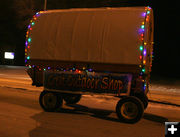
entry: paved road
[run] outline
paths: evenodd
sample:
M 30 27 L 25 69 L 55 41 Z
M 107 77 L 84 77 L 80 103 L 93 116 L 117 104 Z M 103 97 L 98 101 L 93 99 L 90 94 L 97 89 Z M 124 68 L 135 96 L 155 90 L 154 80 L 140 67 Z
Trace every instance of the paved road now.
M 110 97 L 100 96 L 91 96 L 87 95 L 82 97 L 81 101 L 77 105 L 71 106 L 63 105 L 63 111 L 55 113 L 51 113 L 45 112 L 40 108 L 38 101 L 39 95 L 43 88 L 35 88 L 31 86 L 31 80 L 27 77 L 25 77 L 26 73 L 23 74 L 21 71 L 17 70 L 10 74 L 10 73 L 4 70 L 5 72 L 1 71 L 0 82 L 0 137 L 67 137 L 130 137 L 128 136 L 137 137 L 164 137 L 164 121 L 180 121 L 180 107 L 158 104 L 150 103 L 141 121 L 135 124 L 128 124 L 118 121 L 115 111 L 115 106 L 118 100 L 114 98 Z
M 0 87 L 0 137 L 65 137 L 118 137 L 127 137 L 131 136 L 136 137 L 164 137 L 164 121 L 180 121 L 180 108 L 178 107 L 150 103 L 149 107 L 145 112 L 144 116 L 141 121 L 135 124 L 127 124 L 119 122 L 114 111 L 117 100 L 109 98 L 101 98 L 89 96 L 84 96 L 78 104 L 73 106 L 66 106 L 64 103 L 63 108 L 64 108 L 62 112 L 51 113 L 45 112 L 40 108 L 38 101 L 40 91 L 35 91 L 10 88 L 4 87 Z

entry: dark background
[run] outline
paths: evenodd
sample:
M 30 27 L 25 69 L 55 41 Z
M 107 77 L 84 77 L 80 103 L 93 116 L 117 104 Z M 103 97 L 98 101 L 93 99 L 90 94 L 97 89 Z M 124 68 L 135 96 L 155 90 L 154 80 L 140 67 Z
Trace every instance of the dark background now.
M 155 25 L 154 32 L 154 58 L 152 72 L 153 75 L 157 75 L 169 77 L 175 77 L 180 78 L 180 73 L 179 69 L 180 63 L 180 56 L 179 52 L 180 46 L 179 42 L 180 38 L 179 32 L 180 28 L 180 24 L 178 21 L 179 16 L 179 12 L 177 0 L 165 0 L 161 1 L 153 0 L 147 2 L 147 0 L 47 0 L 47 9 L 55 9 L 87 7 L 89 8 L 98 7 L 110 7 L 133 6 L 149 6 L 153 8 L 154 12 L 154 21 Z M 24 52 L 25 34 L 30 20 L 34 14 L 38 11 L 43 10 L 44 6 L 44 0 L 4 0 L 0 2 L 0 64 L 3 64 L 3 53 L 5 50 L 14 51 L 16 56 L 13 65 L 24 65 Z

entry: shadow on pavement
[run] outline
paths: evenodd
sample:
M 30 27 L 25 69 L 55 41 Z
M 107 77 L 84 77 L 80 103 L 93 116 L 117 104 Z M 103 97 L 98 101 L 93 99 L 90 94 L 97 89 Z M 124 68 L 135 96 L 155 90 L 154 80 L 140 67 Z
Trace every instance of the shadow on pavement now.
M 149 120 L 155 122 L 165 124 L 163 123 L 168 122 L 168 119 L 167 118 L 155 115 L 154 114 L 144 113 L 144 114 L 143 118 L 147 120 Z
M 90 116 L 98 118 L 111 121 L 116 122 L 122 122 L 117 118 L 107 116 L 110 115 L 113 111 L 104 110 L 100 109 L 96 109 L 90 108 L 77 104 L 75 105 L 68 105 L 74 108 L 75 109 L 70 112 L 72 113 L 77 112 L 77 111 L 81 113 L 84 112 L 86 112 L 83 114 L 87 113 L 91 113 L 88 115 L 92 115 Z M 155 115 L 154 114 L 144 113 L 143 119 L 144 119 L 155 122 L 159 123 L 163 123 L 168 121 L 168 119 L 164 117 Z M 63 111 L 61 110 L 60 112 L 63 112 L 64 111 L 66 114 L 68 111 L 67 109 L 66 112 L 63 110 Z
M 58 137 L 58 135 L 65 136 L 73 136 L 73 134 L 77 134 L 74 132 L 81 132 L 82 129 L 87 130 L 90 128 L 96 129 L 97 125 L 100 127 L 111 125 L 112 125 L 112 122 L 116 122 L 114 124 L 117 126 L 129 126 L 133 128 L 138 125 L 138 126 L 142 126 L 140 122 L 137 123 L 137 125 L 124 123 L 120 121 L 119 120 L 114 112 L 109 110 L 99 109 L 90 108 L 82 105 L 77 104 L 75 105 L 70 105 L 66 106 L 57 112 L 43 112 L 33 115 L 35 116 L 30 117 L 36 121 L 36 127 L 29 132 L 29 136 L 32 137 L 36 137 L 41 136 L 45 137 L 50 135 L 52 137 Z M 163 123 L 168 120 L 166 118 L 159 116 L 151 114 L 145 113 L 143 119 L 149 120 L 150 121 L 159 123 Z M 110 123 L 107 122 L 109 121 Z
M 56 112 L 43 112 L 33 115 L 35 116 L 30 117 L 36 121 L 36 127 L 29 132 L 29 137 L 41 137 L 39 136 L 47 137 L 51 136 L 52 137 L 60 137 L 57 135 L 64 136 L 71 136 L 70 133 L 71 132 L 78 129 L 79 130 L 83 129 L 83 128 L 87 130 L 89 127 L 94 128 L 96 128 L 96 124 L 103 124 L 100 119 L 104 119 L 106 120 L 118 122 L 118 119 L 116 118 L 109 118 L 108 115 L 110 115 L 113 111 L 106 110 L 100 109 L 89 108 L 85 106 L 76 104 L 77 105 L 68 105 Z M 99 120 L 95 119 L 98 118 Z
M 74 105 L 67 105 L 75 109 L 72 110 L 74 111 L 78 111 L 88 113 L 95 115 L 106 116 L 110 115 L 113 111 L 101 109 L 90 108 L 82 105 L 76 104 Z
M 116 118 L 107 116 L 109 115 L 114 112 L 109 110 L 99 109 L 89 108 L 81 105 L 75 104 L 77 105 L 69 105 L 74 108 L 75 111 L 80 111 L 88 114 L 93 117 L 106 120 L 116 122 L 120 122 L 118 118 L 114 117 Z

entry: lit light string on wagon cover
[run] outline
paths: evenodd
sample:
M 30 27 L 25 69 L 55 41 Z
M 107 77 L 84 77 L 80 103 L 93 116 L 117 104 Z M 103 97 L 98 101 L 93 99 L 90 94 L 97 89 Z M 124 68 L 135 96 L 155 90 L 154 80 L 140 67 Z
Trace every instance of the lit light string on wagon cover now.
M 28 29 L 26 33 L 26 37 L 25 48 L 25 63 L 27 67 L 28 65 L 30 69 L 31 67 L 32 66 L 28 64 L 29 59 L 30 61 L 30 56 L 28 54 L 28 50 L 30 50 L 30 46 L 32 41 L 32 38 L 30 37 L 32 29 L 32 28 L 35 24 L 35 22 L 40 15 L 41 12 L 37 12 L 33 17 L 32 21 L 31 19 L 29 26 L 28 24 Z
M 81 70 L 79 70 L 74 67 L 69 69 L 63 68 L 54 68 L 47 66 L 48 67 L 43 67 L 32 65 L 29 64 L 30 56 L 28 55 L 28 51 L 30 48 L 30 47 L 32 40 L 31 36 L 31 32 L 35 23 L 38 18 L 43 12 L 43 11 L 39 12 L 38 12 L 34 15 L 32 21 L 31 19 L 29 26 L 28 24 L 28 29 L 26 33 L 25 51 L 25 60 L 26 66 L 30 67 L 28 68 L 32 68 L 36 67 L 39 71 L 44 71 L 52 69 L 54 69 L 58 71 L 75 71 L 79 73 L 81 73 Z M 143 12 L 142 16 L 145 17 L 145 20 L 143 21 L 139 30 L 140 36 L 141 44 L 139 48 L 141 52 L 141 56 L 140 54 L 139 58 L 141 61 L 140 69 L 141 68 L 140 76 L 142 76 L 144 75 L 146 71 L 145 67 L 146 63 L 146 55 L 147 53 L 146 48 L 147 44 L 144 40 L 145 28 L 146 24 L 149 20 L 150 16 L 150 12 L 151 8 L 149 7 L 145 7 L 145 12 Z M 88 69 L 85 68 L 87 67 L 83 67 L 82 70 L 87 72 L 91 72 L 94 70 L 90 68 Z M 144 82 L 144 87 L 146 87 L 146 82 Z
M 139 55 L 140 62 L 141 60 L 141 65 L 139 66 L 141 70 L 140 75 L 141 78 L 146 72 L 147 71 L 145 67 L 146 66 L 147 52 L 147 44 L 144 39 L 145 31 L 146 23 L 148 23 L 150 18 L 150 15 L 151 9 L 148 5 L 148 7 L 145 7 L 145 12 L 143 13 L 142 14 L 143 17 L 145 17 L 143 23 L 142 21 L 141 26 L 139 30 L 140 36 L 140 38 L 141 44 L 139 48 L 141 52 L 140 57 Z M 146 80 L 144 80 L 144 91 L 145 91 L 147 84 Z M 150 68 L 152 65 L 153 64 L 150 64 Z
M 25 51 L 25 63 L 27 67 L 31 68 L 35 68 L 35 67 L 40 71 L 53 70 L 51 69 L 58 71 L 73 71 L 77 73 L 81 73 L 83 71 L 81 70 L 88 72 L 93 72 L 93 69 L 89 68 L 88 69 L 85 67 L 82 68 L 82 70 L 76 69 L 78 68 L 73 67 L 69 69 L 65 68 L 53 67 L 48 66 L 44 67 L 45 66 L 41 67 L 41 66 L 30 65 L 29 61 L 30 59 L 30 55 L 28 55 L 28 51 L 30 50 L 31 46 L 32 39 L 31 36 L 31 32 L 33 29 L 33 27 L 36 23 L 36 21 L 40 15 L 44 13 L 45 12 L 42 11 L 38 12 L 35 14 L 30 22 L 29 26 L 28 24 L 28 29 L 26 33 Z
M 25 51 L 25 62 L 26 66 L 30 68 L 35 68 L 35 66 L 37 70 L 38 69 L 40 71 L 52 70 L 59 71 L 68 71 L 72 72 L 72 71 L 77 73 L 81 73 L 83 71 L 90 72 L 94 72 L 92 68 L 90 68 L 82 67 L 82 70 L 75 68 L 76 67 L 68 68 L 69 69 L 65 68 L 54 67 L 46 66 L 47 67 L 43 66 L 44 67 L 32 65 L 31 63 L 31 66 L 29 62 L 30 58 L 30 55 L 28 55 L 28 51 L 30 50 L 32 41 L 31 34 L 32 29 L 33 31 L 33 27 L 36 23 L 36 19 L 37 20 L 39 16 L 45 12 L 41 11 L 39 12 L 38 12 L 35 14 L 30 22 L 29 26 L 28 24 L 28 29 L 26 33 Z

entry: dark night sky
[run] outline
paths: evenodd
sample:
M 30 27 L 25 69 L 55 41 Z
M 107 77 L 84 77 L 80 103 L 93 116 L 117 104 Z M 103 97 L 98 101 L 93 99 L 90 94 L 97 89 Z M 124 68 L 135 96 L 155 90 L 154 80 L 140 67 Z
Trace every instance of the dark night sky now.
M 153 63 L 152 74 L 159 74 L 163 75 L 176 77 L 180 77 L 180 73 L 179 68 L 180 64 L 179 43 L 179 31 L 180 29 L 178 21 L 179 13 L 177 0 L 173 0 L 169 1 L 165 0 L 161 1 L 153 0 L 147 2 L 147 0 L 50 0 L 48 2 L 48 9 L 58 8 L 79 7 L 93 7 L 114 6 L 116 7 L 124 5 L 126 6 L 130 5 L 131 6 L 139 6 L 148 5 L 152 7 L 154 11 L 155 26 L 154 39 L 155 44 L 154 45 L 154 59 Z M 16 65 L 23 65 L 24 59 L 24 49 L 25 33 L 25 29 L 20 29 L 17 27 L 18 21 L 17 14 L 13 11 L 18 10 L 13 6 L 15 0 L 7 0 L 0 3 L 0 47 L 1 48 L 5 45 L 11 46 L 15 46 L 18 54 L 16 58 Z M 42 10 L 43 6 L 43 0 L 36 0 L 35 5 L 35 11 Z M 128 3 L 127 5 L 127 1 L 129 1 Z M 0 49 L 0 53 L 2 50 Z M 2 58 L 1 54 L 0 58 Z
M 154 3 L 156 2 L 152 3 L 152 6 L 154 10 L 155 25 L 154 42 L 155 42 L 154 47 L 155 54 L 153 55 L 155 56 L 153 66 L 154 64 L 153 69 L 154 73 L 160 73 L 166 75 L 180 76 L 179 68 L 180 64 L 179 58 L 180 59 L 178 39 L 178 31 L 180 27 L 179 28 L 178 19 L 178 5 L 177 1 L 173 0 L 171 1 L 162 1 L 164 2 L 160 4 Z

